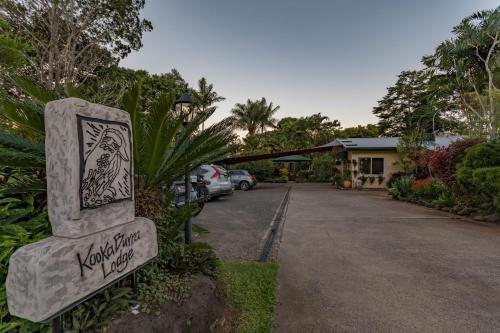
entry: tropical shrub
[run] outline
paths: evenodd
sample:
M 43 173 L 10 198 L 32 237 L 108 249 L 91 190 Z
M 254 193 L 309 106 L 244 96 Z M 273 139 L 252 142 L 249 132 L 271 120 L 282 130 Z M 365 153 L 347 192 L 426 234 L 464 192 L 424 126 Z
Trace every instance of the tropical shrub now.
M 248 170 L 252 175 L 256 176 L 257 180 L 262 181 L 269 178 L 273 176 L 274 164 L 271 160 L 267 159 L 265 160 L 255 161 L 243 163 L 235 164 L 230 166 L 230 169 L 241 169 Z
M 495 167 L 488 167 L 475 169 L 472 174 L 472 184 L 483 193 L 484 193 L 490 197 L 497 211 L 500 212 L 500 166 Z
M 433 177 L 436 177 L 447 183 L 453 182 L 457 164 L 459 163 L 465 154 L 466 149 L 475 146 L 483 141 L 480 139 L 465 139 L 454 142 L 447 147 L 438 149 L 432 152 L 428 162 L 429 168 Z
M 309 177 L 309 181 L 322 182 L 328 182 L 332 181 L 332 174 L 333 156 L 330 154 L 316 154 L 313 158 L 311 163 L 312 173 L 311 177 Z
M 404 176 L 394 181 L 389 189 L 389 192 L 394 198 L 407 197 L 410 193 L 412 186 L 413 183 L 415 179 L 413 176 Z
M 500 212 L 498 193 L 500 193 L 499 180 L 498 176 L 500 165 L 500 144 L 496 143 L 485 143 L 474 146 L 468 149 L 455 174 L 458 184 L 455 195 L 460 196 L 461 200 L 459 202 L 462 207 L 485 213 L 495 209 Z
M 416 199 L 428 201 L 432 201 L 438 199 L 446 190 L 444 184 L 439 180 L 428 177 L 423 179 L 415 180 L 411 187 L 411 196 Z
M 281 177 L 288 177 L 289 175 L 289 170 L 285 167 L 279 169 L 279 173 Z

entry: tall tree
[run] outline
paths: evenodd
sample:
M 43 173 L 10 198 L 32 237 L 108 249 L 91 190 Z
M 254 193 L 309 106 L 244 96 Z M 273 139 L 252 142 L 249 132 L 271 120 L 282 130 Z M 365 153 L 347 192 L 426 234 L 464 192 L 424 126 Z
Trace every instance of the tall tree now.
M 0 0 L 0 18 L 10 24 L 19 36 L 31 45 L 31 49 L 25 55 L 28 65 L 23 71 L 30 74 L 46 87 L 50 89 L 57 86 L 79 83 L 94 73 L 96 68 L 116 63 L 133 50 L 138 50 L 142 45 L 141 40 L 143 32 L 151 30 L 152 26 L 150 22 L 139 17 L 140 12 L 144 5 L 145 0 L 116 0 L 111 2 L 103 0 Z
M 352 138 L 373 137 L 377 137 L 380 135 L 380 131 L 377 125 L 369 124 L 365 126 L 359 125 L 356 127 L 351 127 L 340 130 L 335 133 L 336 137 L 341 138 Z
M 499 88 L 500 80 L 500 7 L 495 8 L 497 9 L 481 11 L 467 17 L 452 29 L 454 37 L 441 43 L 437 48 L 434 54 L 423 58 L 423 62 L 440 80 L 443 86 L 447 88 L 451 96 L 457 97 L 467 118 L 471 118 L 476 121 L 479 134 L 486 132 L 490 140 L 496 140 L 498 136 L 498 123 L 500 119 L 500 92 Z
M 207 84 L 206 78 L 202 77 L 198 82 L 198 90 L 192 90 L 193 98 L 195 106 L 202 112 L 206 112 L 211 109 L 215 110 L 217 106 L 213 106 L 214 104 L 225 100 L 225 97 L 219 96 L 217 92 L 214 89 L 213 84 Z M 204 123 L 202 123 L 202 130 L 204 127 Z
M 231 112 L 236 121 L 237 125 L 240 129 L 247 130 L 249 135 L 255 135 L 259 129 L 262 134 L 267 127 L 273 127 L 276 121 L 272 116 L 279 110 L 279 106 L 274 106 L 272 102 L 268 104 L 265 98 L 254 101 L 250 99 L 247 100 L 246 104 L 237 103 Z
M 262 109 L 262 113 L 260 118 L 259 125 L 261 133 L 264 133 L 267 127 L 274 127 L 277 121 L 274 117 L 275 113 L 280 109 L 280 106 L 274 106 L 272 101 L 268 104 L 265 98 L 262 98 L 260 102 L 261 104 Z
M 457 125 L 455 120 L 448 117 L 447 112 L 449 100 L 429 91 L 429 74 L 424 71 L 416 71 L 403 71 L 398 77 L 398 79 L 394 86 L 389 87 L 386 95 L 379 101 L 377 106 L 373 109 L 373 113 L 379 117 L 378 127 L 379 127 L 381 134 L 388 136 L 402 136 L 413 129 L 417 128 L 425 133 L 432 133 L 437 131 L 437 129 L 446 130 L 455 130 Z

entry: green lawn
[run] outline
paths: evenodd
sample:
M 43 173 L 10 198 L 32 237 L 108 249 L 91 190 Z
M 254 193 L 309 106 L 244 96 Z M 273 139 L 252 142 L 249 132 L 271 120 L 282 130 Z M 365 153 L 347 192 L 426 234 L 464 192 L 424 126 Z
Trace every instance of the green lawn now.
M 241 333 L 270 332 L 276 299 L 277 273 L 278 268 L 277 264 L 273 263 L 241 262 L 222 262 L 220 269 L 220 278 L 223 286 L 229 299 L 241 312 L 239 320 L 239 329 Z

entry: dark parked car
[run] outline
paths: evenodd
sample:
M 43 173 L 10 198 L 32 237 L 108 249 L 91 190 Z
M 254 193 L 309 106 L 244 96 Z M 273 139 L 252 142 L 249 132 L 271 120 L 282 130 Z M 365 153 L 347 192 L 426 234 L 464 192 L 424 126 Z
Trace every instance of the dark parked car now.
M 229 170 L 229 174 L 231 178 L 232 183 L 235 187 L 245 191 L 251 189 L 255 186 L 257 185 L 256 177 L 252 175 L 246 170 L 245 170 L 239 169 L 241 170 Z

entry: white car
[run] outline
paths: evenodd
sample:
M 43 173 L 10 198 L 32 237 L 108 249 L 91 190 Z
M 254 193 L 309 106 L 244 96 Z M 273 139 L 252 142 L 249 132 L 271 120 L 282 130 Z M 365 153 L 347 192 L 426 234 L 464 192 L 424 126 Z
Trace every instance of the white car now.
M 222 167 L 215 165 L 201 165 L 196 171 L 197 174 L 203 176 L 203 180 L 208 191 L 209 199 L 216 199 L 222 196 L 229 195 L 233 195 L 234 189 L 228 171 Z

